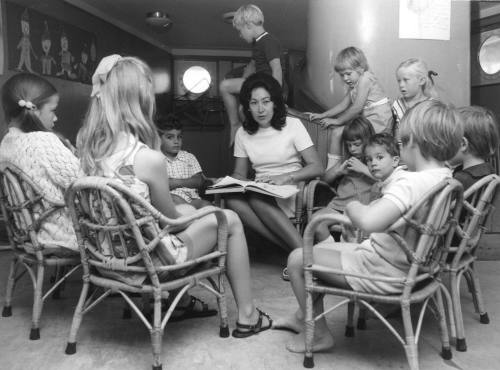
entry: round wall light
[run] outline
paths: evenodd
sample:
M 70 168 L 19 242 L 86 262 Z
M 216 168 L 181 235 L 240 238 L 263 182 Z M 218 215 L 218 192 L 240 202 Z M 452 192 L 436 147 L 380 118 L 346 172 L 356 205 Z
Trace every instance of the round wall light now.
M 184 72 L 182 80 L 184 85 L 186 89 L 192 93 L 199 94 L 204 92 L 209 89 L 211 81 L 211 77 L 209 72 L 204 68 L 200 66 L 192 66 Z

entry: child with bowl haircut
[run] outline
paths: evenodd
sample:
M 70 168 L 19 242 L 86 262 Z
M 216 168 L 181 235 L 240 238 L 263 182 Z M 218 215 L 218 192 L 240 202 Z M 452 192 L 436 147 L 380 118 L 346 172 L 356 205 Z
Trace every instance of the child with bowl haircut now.
M 498 150 L 499 140 L 498 125 L 494 115 L 491 111 L 485 108 L 477 106 L 460 107 L 458 110 L 464 121 L 464 136 L 461 142 L 460 148 L 455 156 L 449 163 L 454 166 L 459 165 L 454 171 L 454 177 L 463 184 L 464 191 L 480 179 L 495 172 L 491 164 L 487 162 Z
M 370 238 L 360 244 L 350 243 L 320 243 L 313 249 L 314 263 L 349 272 L 351 276 L 326 274 L 320 275 L 321 279 L 336 287 L 369 293 L 388 294 L 400 294 L 404 287 L 400 282 L 364 280 L 352 275 L 374 275 L 395 278 L 404 278 L 408 273 L 410 266 L 406 255 L 391 235 L 384 232 L 389 227 L 422 198 L 427 192 L 440 182 L 452 176 L 451 170 L 446 166 L 446 162 L 454 156 L 458 150 L 463 132 L 463 124 L 459 113 L 438 101 L 431 100 L 423 102 L 411 108 L 403 118 L 400 126 L 401 148 L 401 158 L 408 167 L 408 171 L 389 184 L 381 198 L 367 205 L 354 201 L 349 203 L 346 208 L 346 216 L 354 226 L 370 233 Z M 306 294 L 303 267 L 302 249 L 297 249 L 289 255 L 288 268 L 293 290 L 299 304 L 299 309 L 287 317 L 275 321 L 274 328 L 303 332 Z M 324 315 L 315 324 L 314 352 L 329 349 L 334 345 L 334 339 L 328 327 Z M 292 352 L 305 352 L 304 333 L 300 334 L 287 344 L 287 349 Z M 411 248 L 416 243 L 414 233 L 403 228 L 396 230 Z M 322 295 L 314 300 L 314 317 L 324 312 Z

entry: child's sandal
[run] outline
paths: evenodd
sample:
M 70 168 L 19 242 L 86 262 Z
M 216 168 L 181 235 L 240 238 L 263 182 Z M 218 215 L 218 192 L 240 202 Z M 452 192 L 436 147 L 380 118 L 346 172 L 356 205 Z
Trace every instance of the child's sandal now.
M 252 325 L 244 324 L 237 322 L 236 323 L 237 328 L 232 331 L 232 336 L 238 338 L 245 338 L 259 333 L 266 330 L 270 329 L 272 326 L 272 320 L 269 315 L 262 311 L 258 308 L 255 309 L 259 312 L 259 317 L 257 323 Z M 268 322 L 267 326 L 263 326 L 263 317 L 265 317 Z

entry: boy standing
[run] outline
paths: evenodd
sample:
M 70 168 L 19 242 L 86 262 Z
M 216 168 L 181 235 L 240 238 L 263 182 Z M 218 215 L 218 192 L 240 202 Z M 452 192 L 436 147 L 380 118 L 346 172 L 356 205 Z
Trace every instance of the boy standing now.
M 495 172 L 491 165 L 486 161 L 494 155 L 497 151 L 499 143 L 499 137 L 496 119 L 491 111 L 479 106 L 460 107 L 458 110 L 464 121 L 464 135 L 458 152 L 450 162 L 451 166 L 458 166 L 454 171 L 454 177 L 461 182 L 465 191 L 479 179 Z
M 211 205 L 211 203 L 200 198 L 198 190 L 205 186 L 207 180 L 203 174 L 199 163 L 194 155 L 186 151 L 181 150 L 182 146 L 182 126 L 176 118 L 171 117 L 166 120 L 157 123 L 161 129 L 161 149 L 167 159 L 167 170 L 169 177 L 169 186 L 171 190 L 171 195 L 173 200 L 176 205 L 183 204 L 189 204 L 196 208 L 201 208 L 205 206 Z
M 264 16 L 260 8 L 252 4 L 248 4 L 240 7 L 236 12 L 233 19 L 233 26 L 239 31 L 240 37 L 244 39 L 247 43 L 252 43 L 252 59 L 241 78 L 233 78 L 223 80 L 220 85 L 220 93 L 227 111 L 230 127 L 230 146 L 232 146 L 237 128 L 241 125 L 238 113 L 238 103 L 237 96 L 245 79 L 251 74 L 255 72 L 265 72 L 271 75 L 282 85 L 282 69 L 280 57 L 281 57 L 281 47 L 277 38 L 266 32 L 263 26 L 264 22 Z

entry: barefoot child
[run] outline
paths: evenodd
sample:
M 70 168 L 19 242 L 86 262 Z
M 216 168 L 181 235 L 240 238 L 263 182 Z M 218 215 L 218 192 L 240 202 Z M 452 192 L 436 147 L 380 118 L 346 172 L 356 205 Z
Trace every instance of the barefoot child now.
M 400 125 L 401 147 L 401 157 L 408 167 L 408 171 L 400 176 L 398 180 L 388 185 L 382 198 L 365 206 L 356 200 L 347 205 L 346 214 L 354 226 L 371 233 L 370 239 L 360 244 L 336 243 L 334 247 L 324 248 L 320 244 L 313 250 L 315 262 L 329 267 L 343 270 L 349 273 L 401 278 L 407 275 L 410 265 L 405 254 L 392 237 L 384 232 L 391 225 L 435 185 L 452 175 L 450 169 L 446 167 L 445 162 L 454 156 L 458 150 L 463 132 L 463 124 L 457 112 L 436 101 L 425 101 L 410 109 L 404 117 Z M 274 327 L 302 332 L 306 297 L 303 265 L 302 248 L 292 252 L 288 261 L 288 268 L 293 289 L 299 304 L 299 309 L 289 317 L 276 321 Z M 370 281 L 351 276 L 322 274 L 319 278 L 337 287 L 372 293 L 389 294 L 397 294 L 403 291 L 403 284 L 383 281 Z M 313 345 L 313 352 L 329 349 L 333 346 L 334 340 L 324 316 L 315 323 L 315 335 Z M 287 344 L 287 349 L 292 352 L 305 352 L 304 337 L 303 333 Z M 323 310 L 323 298 L 317 295 L 314 302 L 314 316 L 319 315 Z M 410 247 L 414 245 L 414 239 L 403 229 L 398 232 L 406 241 Z
M 349 47 L 344 49 L 337 55 L 334 67 L 335 71 L 339 74 L 346 85 L 347 91 L 342 101 L 332 108 L 320 114 L 310 113 L 310 120 L 319 120 L 320 125 L 324 128 L 330 128 L 330 138 L 327 169 L 342 161 L 342 147 L 341 143 L 342 131 L 346 123 L 360 115 L 366 118 L 372 124 L 375 134 L 391 128 L 392 115 L 389 100 L 375 76 L 369 69 L 368 63 L 363 51 L 355 47 Z

